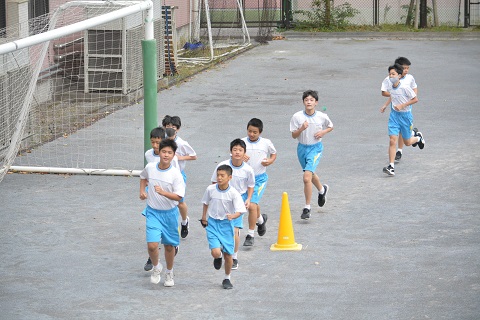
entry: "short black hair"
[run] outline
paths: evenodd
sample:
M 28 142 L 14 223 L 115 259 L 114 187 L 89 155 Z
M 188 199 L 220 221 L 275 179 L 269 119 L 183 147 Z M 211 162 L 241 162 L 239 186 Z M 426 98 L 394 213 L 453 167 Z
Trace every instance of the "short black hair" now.
M 403 66 L 399 64 L 398 65 L 397 63 L 393 65 L 388 67 L 388 72 L 390 72 L 390 70 L 395 69 L 396 72 L 400 75 L 404 74 L 403 73 Z
M 247 126 L 247 130 L 249 126 L 252 126 L 258 128 L 260 133 L 262 133 L 263 129 L 263 123 L 260 119 L 256 118 L 253 118 L 248 122 Z
M 398 64 L 404 66 L 402 65 L 406 65 L 410 66 L 411 64 L 411 62 L 405 57 L 398 57 L 394 62 L 394 64 Z
M 159 149 L 160 150 L 161 150 L 166 147 L 171 147 L 174 152 L 176 152 L 177 148 L 177 145 L 175 141 L 170 139 L 164 139 L 160 142 Z
M 159 138 L 163 140 L 165 137 L 165 129 L 162 127 L 157 127 L 153 129 L 152 129 L 150 133 L 150 139 L 155 138 Z
M 236 146 L 241 146 L 244 150 L 246 153 L 246 144 L 242 139 L 238 138 L 236 139 L 234 139 L 230 144 L 230 151 L 232 151 L 232 149 Z
M 308 90 L 304 92 L 303 91 L 302 100 L 302 101 L 309 96 L 312 96 L 317 102 L 318 100 L 318 92 L 314 90 Z
M 223 164 L 218 167 L 216 171 L 218 172 L 219 171 L 226 171 L 226 173 L 230 176 L 232 175 L 233 171 L 231 167 L 232 166 L 226 165 L 228 164 Z
M 172 125 L 176 127 L 178 128 L 176 129 L 180 129 L 181 125 L 181 121 L 180 117 L 176 116 L 171 116 L 167 115 L 163 118 L 162 122 L 162 126 L 165 127 L 168 125 Z

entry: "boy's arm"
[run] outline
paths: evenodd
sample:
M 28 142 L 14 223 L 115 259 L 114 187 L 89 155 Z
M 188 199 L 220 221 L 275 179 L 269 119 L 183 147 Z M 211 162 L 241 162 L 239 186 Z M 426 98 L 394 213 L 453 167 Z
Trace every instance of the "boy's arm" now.
M 328 127 L 325 129 L 321 130 L 316 133 L 315 133 L 314 137 L 317 139 L 324 137 L 325 135 L 333 130 L 333 125 L 332 127 Z
M 140 198 L 141 200 L 145 200 L 147 197 L 147 192 L 146 194 L 145 189 L 148 183 L 148 180 L 144 179 L 141 179 L 140 182 Z
M 157 185 L 155 186 L 154 187 L 156 192 L 161 195 L 171 200 L 178 201 L 179 201 L 183 198 L 182 197 L 172 192 L 168 192 L 161 188 L 161 186 Z
M 386 103 L 380 108 L 380 112 L 382 113 L 386 110 L 387 106 L 391 103 L 391 97 L 388 98 L 390 99 L 387 99 Z
M 180 161 L 187 160 L 197 160 L 197 156 L 195 154 L 194 156 L 188 155 L 182 156 L 178 154 L 177 155 L 178 160 L 182 160 Z
M 276 152 L 275 154 L 271 154 L 269 158 L 264 158 L 266 159 L 262 160 L 261 164 L 266 167 L 274 163 L 276 159 L 277 155 Z
M 203 210 L 202 217 L 200 221 L 202 224 L 202 226 L 207 225 L 208 225 L 207 214 L 208 206 L 207 204 L 203 204 Z
M 386 97 L 390 97 L 390 93 L 387 91 L 382 91 L 382 96 Z
M 405 109 L 405 108 L 418 102 L 418 98 L 416 97 L 412 98 L 412 99 L 405 103 L 394 106 L 394 109 L 399 110 Z
M 302 125 L 301 127 L 296 130 L 292 132 L 292 138 L 296 139 L 297 138 L 298 138 L 303 131 L 308 128 L 309 124 L 308 125 L 308 121 L 305 121 Z
M 232 220 L 237 218 L 241 216 L 242 213 L 238 212 L 236 212 L 232 214 L 228 214 L 226 215 L 228 220 Z
M 253 195 L 254 187 L 248 187 L 247 190 L 247 199 L 245 201 L 245 206 L 248 210 L 249 207 L 252 195 Z

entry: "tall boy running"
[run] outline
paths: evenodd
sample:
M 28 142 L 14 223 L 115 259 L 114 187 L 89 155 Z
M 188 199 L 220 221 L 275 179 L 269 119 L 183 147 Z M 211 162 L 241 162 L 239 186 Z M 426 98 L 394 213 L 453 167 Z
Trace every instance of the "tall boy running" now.
M 290 121 L 290 131 L 293 139 L 298 139 L 297 152 L 297 156 L 303 171 L 303 177 L 305 201 L 305 206 L 301 215 L 301 219 L 309 219 L 311 215 L 311 210 L 312 184 L 318 189 L 318 204 L 321 208 L 326 202 L 326 196 L 329 188 L 327 184 L 322 185 L 318 176 L 315 171 L 322 156 L 323 148 L 322 138 L 328 133 L 333 130 L 333 124 L 327 115 L 314 109 L 318 103 L 318 91 L 308 90 L 303 93 L 302 98 L 305 109 L 294 114 Z
M 148 253 L 153 265 L 153 271 L 150 281 L 155 284 L 160 283 L 162 266 L 159 262 L 159 253 L 158 246 L 160 241 L 164 245 L 167 268 L 165 275 L 164 286 L 169 287 L 174 286 L 173 273 L 173 268 L 175 255 L 175 251 L 174 247 L 179 245 L 178 222 L 178 202 L 184 196 L 185 190 L 185 186 L 182 175 L 178 169 L 172 166 L 171 162 L 175 154 L 177 147 L 175 142 L 171 140 L 165 139 L 160 143 L 159 149 L 160 153 L 160 162 L 156 163 L 148 163 L 144 169 L 140 174 L 140 199 L 143 200 L 147 199 L 146 218 L 146 237 Z M 146 193 L 145 188 L 149 184 L 148 193 Z
M 276 150 L 273 144 L 270 140 L 260 136 L 263 131 L 263 123 L 260 119 L 252 118 L 247 125 L 247 137 L 242 139 L 246 144 L 246 153 L 243 160 L 248 163 L 253 168 L 255 176 L 255 186 L 249 208 L 248 222 L 249 226 L 248 232 L 243 246 L 253 246 L 254 240 L 255 226 L 257 226 L 257 231 L 259 236 L 263 236 L 266 232 L 266 223 L 268 218 L 267 214 L 261 214 L 259 202 L 263 195 L 267 186 L 268 176 L 266 172 L 266 167 L 274 163 L 277 155 Z

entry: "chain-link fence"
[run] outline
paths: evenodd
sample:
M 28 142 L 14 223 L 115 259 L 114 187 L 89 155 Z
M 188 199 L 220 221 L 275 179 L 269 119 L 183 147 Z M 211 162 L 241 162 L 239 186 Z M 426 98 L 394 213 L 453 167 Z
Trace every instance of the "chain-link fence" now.
M 354 25 L 368 25 L 401 24 L 414 25 L 414 23 L 420 24 L 420 20 L 424 19 L 424 26 L 449 26 L 462 27 L 480 24 L 479 17 L 480 6 L 478 6 L 478 1 L 462 0 L 429 0 L 425 1 L 419 0 L 284 0 L 283 3 L 286 14 L 286 19 L 294 23 L 324 18 L 333 20 L 334 22 L 339 20 Z

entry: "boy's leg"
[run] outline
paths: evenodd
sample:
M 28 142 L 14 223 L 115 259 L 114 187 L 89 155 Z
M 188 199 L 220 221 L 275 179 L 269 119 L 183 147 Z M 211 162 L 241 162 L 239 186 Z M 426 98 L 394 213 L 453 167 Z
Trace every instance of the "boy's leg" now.
M 232 257 L 235 261 L 234 260 L 234 265 L 232 265 L 232 269 L 234 269 L 234 270 L 238 269 L 238 255 L 239 243 L 239 239 L 240 229 L 236 227 L 234 229 L 234 253 Z
M 398 140 L 398 136 L 394 135 L 390 135 L 389 144 L 389 153 L 388 151 L 389 157 L 389 162 L 390 164 L 394 163 L 395 156 L 396 152 L 396 148 Z
M 165 255 L 166 266 L 168 270 L 172 270 L 173 269 L 175 253 L 175 249 L 174 246 L 170 245 L 164 245 L 165 251 L 164 255 Z
M 402 153 L 404 145 L 404 140 L 401 133 L 400 132 L 398 142 L 398 146 L 395 157 L 395 161 L 399 161 L 401 159 L 402 155 Z
M 150 259 L 153 265 L 153 271 L 150 278 L 151 283 L 157 284 L 160 282 L 161 278 L 161 272 L 163 268 L 161 264 L 160 262 L 159 264 L 159 257 L 158 242 L 147 242 L 147 247 Z
M 223 253 L 223 255 L 225 262 L 225 273 L 226 275 L 230 275 L 232 268 L 233 261 L 232 256 L 232 255 L 225 253 Z
M 186 238 L 188 234 L 189 230 L 188 212 L 188 208 L 186 203 L 183 201 L 184 202 L 179 202 L 178 207 L 182 219 L 181 226 L 181 236 L 182 238 Z
M 311 202 L 312 192 L 313 188 L 312 187 L 313 182 L 312 184 L 313 173 L 310 171 L 304 171 L 303 178 L 304 187 L 305 203 L 308 207 L 309 206 Z

